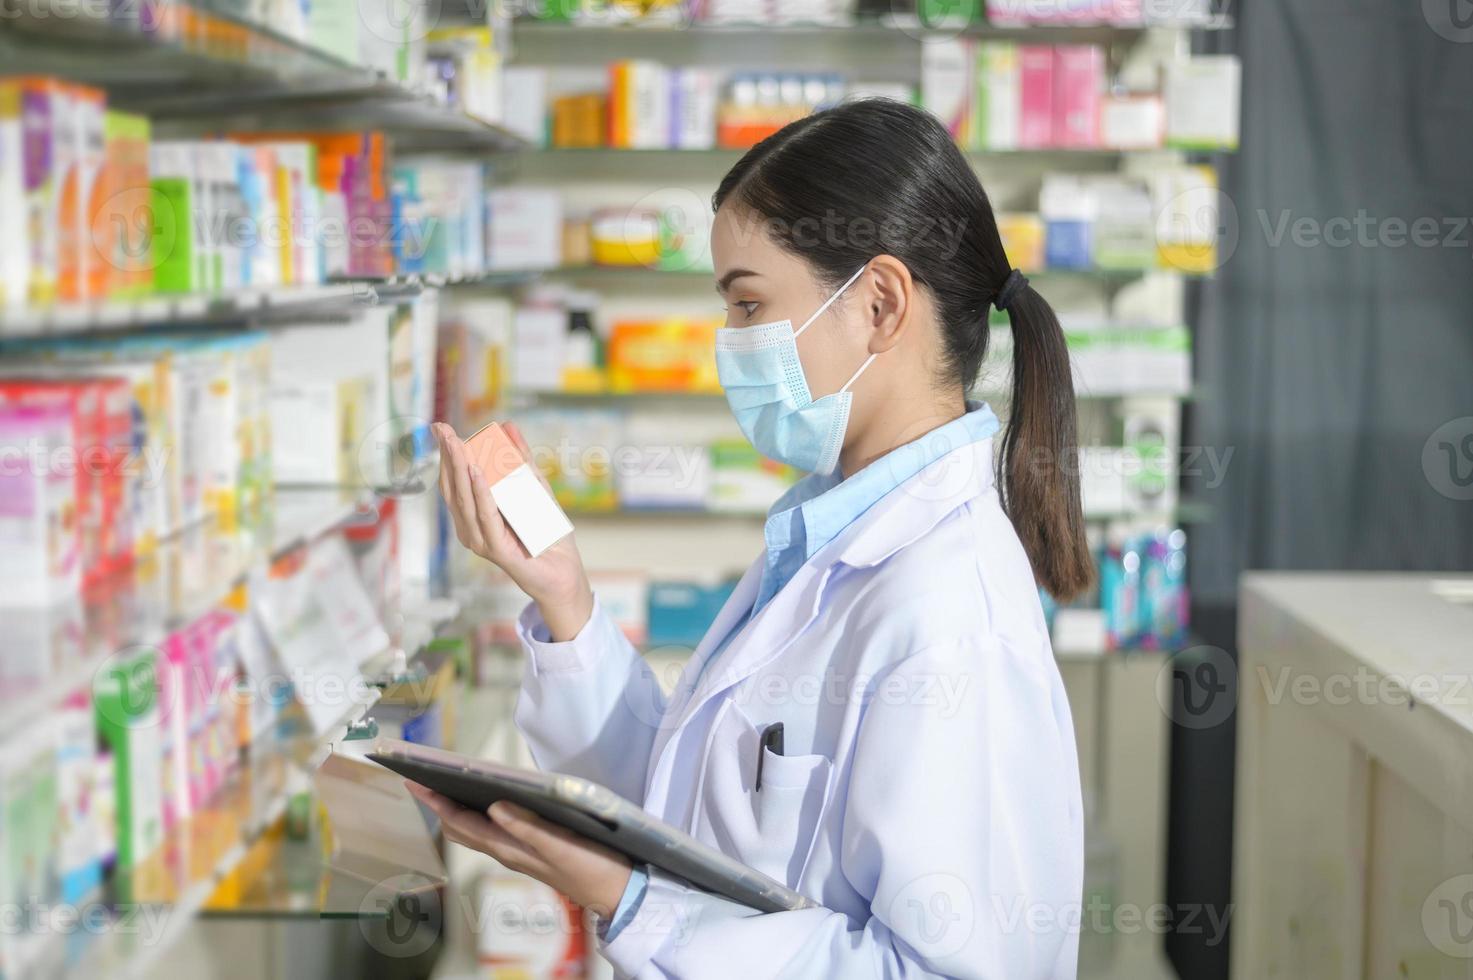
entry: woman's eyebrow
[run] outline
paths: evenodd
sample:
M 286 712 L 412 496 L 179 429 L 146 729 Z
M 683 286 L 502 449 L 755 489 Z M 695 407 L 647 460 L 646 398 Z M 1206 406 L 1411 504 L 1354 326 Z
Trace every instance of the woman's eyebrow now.
M 739 278 L 750 277 L 756 277 L 761 274 L 751 270 L 738 268 L 727 272 L 718 282 L 716 288 L 718 293 L 723 294 L 727 293 L 732 283 Z

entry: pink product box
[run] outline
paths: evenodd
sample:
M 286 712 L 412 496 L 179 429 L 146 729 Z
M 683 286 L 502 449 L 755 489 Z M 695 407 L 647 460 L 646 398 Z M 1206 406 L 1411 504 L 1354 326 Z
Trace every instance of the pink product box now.
M 80 588 L 80 532 L 74 478 L 69 468 L 51 464 L 51 455 L 72 444 L 73 418 L 69 409 L 59 404 L 21 404 L 0 402 L 0 556 L 0 604 L 33 607 L 55 603 L 76 596 Z
M 1032 24 L 1087 24 L 1138 25 L 1144 22 L 1143 0 L 1052 0 L 1044 5 L 1027 0 L 986 0 L 987 20 L 996 25 L 1008 26 Z
M 1053 146 L 1054 88 L 1054 56 L 1052 47 L 1044 45 L 1023 45 L 1018 47 L 1021 99 L 1021 112 L 1019 126 L 1019 147 L 1026 149 L 1043 149 Z
M 190 791 L 190 742 L 189 719 L 196 684 L 191 681 L 188 640 L 188 627 L 170 635 L 164 642 L 158 662 L 158 676 L 160 699 L 159 709 L 163 762 L 162 768 L 164 825 L 167 830 L 192 813 L 192 795 Z
M 1090 148 L 1100 145 L 1100 113 L 1105 71 L 1104 49 L 1091 45 L 1062 45 L 1053 48 L 1053 114 L 1051 132 L 1053 145 L 1066 148 Z

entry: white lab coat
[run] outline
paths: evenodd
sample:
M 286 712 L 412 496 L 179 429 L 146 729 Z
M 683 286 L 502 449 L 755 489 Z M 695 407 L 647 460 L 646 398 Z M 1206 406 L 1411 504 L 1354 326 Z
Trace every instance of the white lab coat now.
M 600 609 L 574 641 L 551 644 L 533 606 L 519 624 L 528 655 L 516 719 L 540 767 L 598 780 L 671 823 L 818 901 L 824 908 L 762 915 L 653 871 L 639 914 L 602 951 L 621 975 L 645 978 L 914 978 L 938 976 L 1006 980 L 1075 976 L 1083 869 L 1083 818 L 1072 719 L 1050 646 L 1031 568 L 994 488 L 990 439 L 948 453 L 887 495 L 812 557 L 698 677 L 696 668 L 752 605 L 763 561 L 749 568 L 667 701 L 647 665 Z M 754 792 L 761 728 L 784 722 L 785 755 L 765 754 L 761 792 Z

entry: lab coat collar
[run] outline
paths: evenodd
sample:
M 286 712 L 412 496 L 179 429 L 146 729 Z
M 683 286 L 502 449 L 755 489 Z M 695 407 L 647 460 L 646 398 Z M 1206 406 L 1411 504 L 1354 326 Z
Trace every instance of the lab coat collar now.
M 925 535 L 944 519 L 970 501 L 988 491 L 994 484 L 994 455 L 992 438 L 960 446 L 936 459 L 879 501 L 864 517 L 837 539 L 834 560 L 855 568 L 872 566 L 880 563 Z

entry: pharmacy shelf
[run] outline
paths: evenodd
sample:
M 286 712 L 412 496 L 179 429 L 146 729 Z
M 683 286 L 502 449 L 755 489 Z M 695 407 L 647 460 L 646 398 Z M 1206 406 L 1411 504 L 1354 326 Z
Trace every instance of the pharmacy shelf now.
M 224 572 L 194 577 L 200 566 L 211 568 L 208 529 L 202 522 L 169 536 L 113 589 L 100 590 L 103 598 L 81 610 L 64 607 L 9 609 L 3 613 L 28 635 L 47 636 L 77 621 L 71 617 L 79 613 L 82 624 L 82 656 L 71 663 L 55 664 L 46 678 L 25 687 L 11 683 L 4 692 L 6 709 L 0 716 L 0 743 L 31 725 L 74 691 L 90 686 L 96 675 L 122 652 L 155 645 L 222 602 L 257 569 L 343 527 L 364 513 L 357 497 L 339 492 L 276 490 L 276 519 L 257 560 L 231 562 Z
M 335 283 L 316 286 L 283 286 L 254 288 L 219 294 L 152 295 L 140 298 L 56 304 L 48 307 L 0 310 L 0 339 L 124 331 L 151 326 L 187 326 L 230 323 L 264 323 L 369 306 L 380 301 L 374 286 L 368 283 Z
M 1047 43 L 1101 43 L 1133 38 L 1150 29 L 1219 31 L 1230 29 L 1234 23 L 1228 15 L 1216 13 L 1203 18 L 1177 19 L 1116 24 L 1097 23 L 1004 25 L 981 22 L 960 26 L 926 26 L 914 19 L 891 18 L 823 24 L 815 23 L 715 23 L 672 19 L 599 23 L 525 19 L 513 22 L 513 37 L 558 39 L 572 35 L 625 38 L 635 35 L 674 37 L 769 38 L 773 37 L 812 38 L 876 38 L 898 43 L 913 42 L 918 44 L 960 36 L 987 38 L 1034 40 Z
M 322 736 L 288 737 L 276 742 L 252 746 L 252 757 L 210 801 L 168 833 L 159 848 L 136 867 L 116 874 L 107 887 L 107 900 L 118 905 L 164 909 L 164 931 L 149 942 L 138 942 L 138 936 L 121 930 L 109 930 L 95 940 L 95 944 L 68 972 L 68 976 L 138 978 L 153 976 L 156 964 L 201 914 L 223 880 L 237 868 L 253 846 L 276 827 L 286 811 L 291 793 L 290 770 L 306 766 L 317 746 L 340 740 L 351 723 L 363 717 L 372 703 L 351 705 Z
M 162 136 L 207 130 L 300 128 L 322 119 L 335 127 L 379 127 L 396 136 L 399 149 L 459 149 L 495 152 L 519 149 L 525 142 L 508 131 L 439 102 L 428 94 L 244 18 L 220 4 L 189 0 L 135 3 L 128 10 L 167 18 L 167 25 L 143 29 L 119 16 L 109 16 L 107 4 L 76 3 L 72 0 L 25 0 L 0 14 L 0 61 L 8 71 L 51 74 L 105 88 L 115 106 L 149 115 Z

